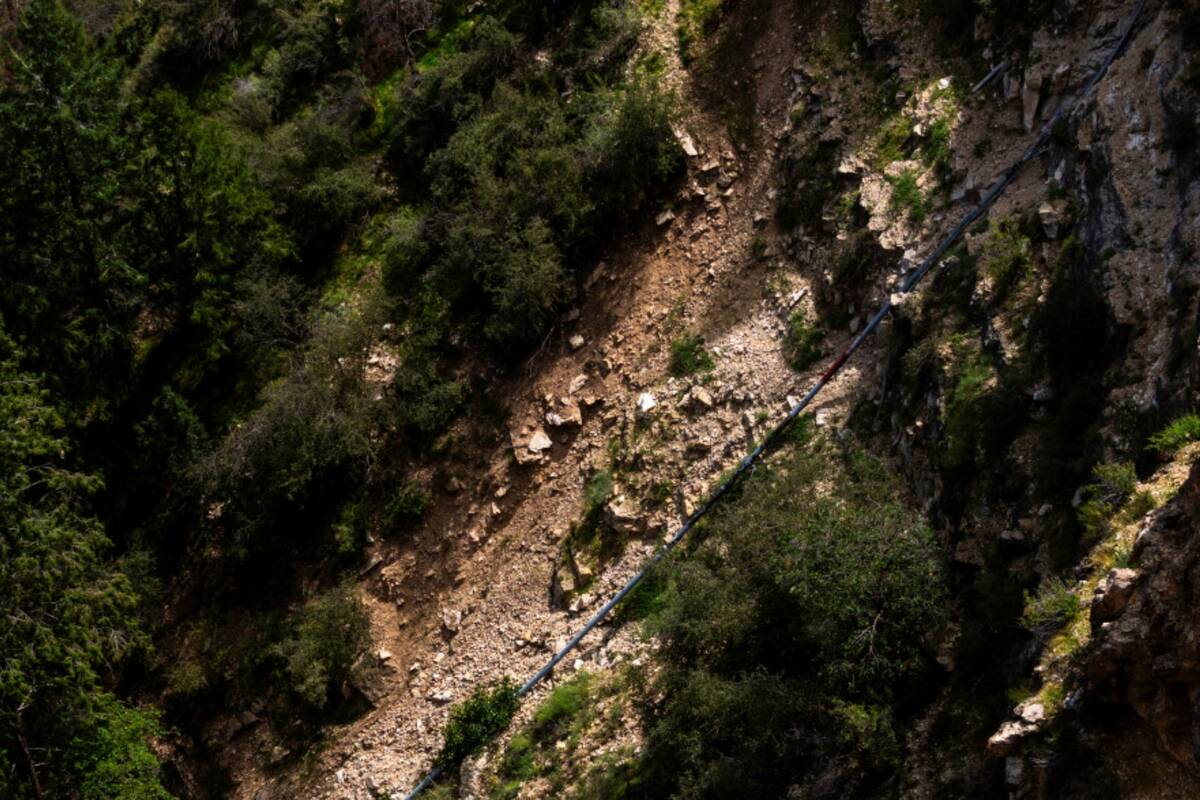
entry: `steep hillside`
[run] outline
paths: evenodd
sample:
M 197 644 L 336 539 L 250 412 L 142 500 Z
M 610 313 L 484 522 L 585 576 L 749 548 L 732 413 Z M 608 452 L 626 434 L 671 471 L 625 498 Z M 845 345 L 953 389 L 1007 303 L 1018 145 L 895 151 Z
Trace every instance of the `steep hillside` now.
M 6 431 L 0 560 L 0 797 L 359 798 L 402 797 L 436 764 L 430 797 L 1197 797 L 1193 583 L 1197 514 L 1200 180 L 1200 10 L 1193 1 L 610 0 L 564 3 L 403 0 L 188 0 L 159 4 L 19 0 L 0 11 L 0 203 L 0 409 Z M 695 531 L 521 703 L 512 690 L 544 665 L 789 411 L 889 298 L 895 305 L 878 330 Z M 909 296 L 899 285 L 1034 142 L 1045 125 L 1049 138 Z

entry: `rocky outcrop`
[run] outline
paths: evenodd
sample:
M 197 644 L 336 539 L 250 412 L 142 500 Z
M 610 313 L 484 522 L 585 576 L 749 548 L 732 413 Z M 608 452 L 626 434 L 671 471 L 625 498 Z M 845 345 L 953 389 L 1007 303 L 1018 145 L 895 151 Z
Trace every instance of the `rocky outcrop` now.
M 1106 578 L 1092 611 L 1100 618 L 1086 669 L 1089 693 L 1115 703 L 1129 705 L 1156 732 L 1160 746 L 1179 762 L 1200 771 L 1200 626 L 1197 614 L 1200 607 L 1200 463 L 1196 463 L 1174 499 L 1149 516 L 1138 534 L 1133 553 L 1141 575 L 1131 570 L 1115 570 Z

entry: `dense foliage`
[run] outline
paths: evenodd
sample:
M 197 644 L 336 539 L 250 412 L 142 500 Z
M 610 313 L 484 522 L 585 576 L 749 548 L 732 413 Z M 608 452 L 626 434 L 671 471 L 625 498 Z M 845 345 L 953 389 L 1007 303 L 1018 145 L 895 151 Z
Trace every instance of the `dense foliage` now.
M 157 763 L 143 741 L 156 727 L 155 718 L 118 702 L 105 689 L 105 682 L 127 657 L 148 646 L 135 614 L 137 599 L 126 577 L 106 563 L 109 544 L 97 519 L 87 511 L 87 498 L 99 487 L 99 478 L 65 467 L 68 444 L 60 415 L 53 408 L 39 376 L 20 370 L 20 354 L 10 338 L 0 329 L 0 455 L 0 627 L 0 794 L 18 797 L 27 786 L 36 795 L 62 796 L 77 787 L 85 798 L 113 797 L 146 798 L 166 796 L 157 781 Z
M 683 159 L 670 131 L 671 99 L 628 62 L 642 22 L 634 0 L 596 0 L 579 4 L 277 0 L 111 4 L 82 0 L 21 0 L 0 13 L 0 366 L 5 440 L 0 603 L 7 611 L 1 631 L 0 795 L 158 797 L 158 761 L 146 743 L 165 729 L 127 699 L 163 697 L 167 725 L 193 737 L 224 709 L 257 697 L 283 737 L 298 742 L 353 710 L 353 672 L 370 642 L 362 612 L 341 579 L 359 565 L 370 532 L 396 534 L 422 516 L 430 488 L 408 478 L 411 465 L 444 457 L 448 428 L 471 400 L 472 371 L 505 367 L 526 354 L 570 301 L 599 244 L 679 174 Z
M 705 542 L 656 581 L 667 588 L 648 624 L 662 638 L 667 665 L 652 691 L 662 699 L 650 708 L 648 746 L 641 762 L 644 797 L 773 797 L 786 795 L 789 786 L 804 786 L 819 796 L 818 786 L 836 786 L 859 797 L 886 794 L 894 787 L 901 753 L 897 721 L 907 695 L 930 667 L 928 644 L 943 618 L 946 589 L 936 542 L 918 514 L 904 504 L 882 464 L 867 455 L 819 441 L 758 471 L 735 503 L 718 509 L 705 531 Z

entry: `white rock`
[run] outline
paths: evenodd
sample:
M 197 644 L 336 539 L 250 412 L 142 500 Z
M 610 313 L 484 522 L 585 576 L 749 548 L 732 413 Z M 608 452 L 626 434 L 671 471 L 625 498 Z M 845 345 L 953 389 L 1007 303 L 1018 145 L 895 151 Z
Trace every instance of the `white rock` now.
M 673 220 L 675 216 L 672 210 L 668 209 L 660 213 L 656 217 L 656 225 L 661 226 L 667 224 Z
M 441 612 L 442 625 L 449 633 L 456 633 L 461 625 L 463 616 L 460 610 L 449 608 L 443 608 Z
M 585 338 L 579 334 L 575 334 L 570 337 L 569 342 L 570 347 L 574 350 L 578 350 L 584 346 L 586 342 Z
M 532 434 L 526 447 L 530 452 L 539 453 L 548 449 L 552 446 L 552 441 L 543 429 L 540 428 Z
M 657 405 L 657 401 L 653 394 L 645 392 L 639 395 L 637 402 L 637 411 L 639 415 L 645 415 L 650 413 Z

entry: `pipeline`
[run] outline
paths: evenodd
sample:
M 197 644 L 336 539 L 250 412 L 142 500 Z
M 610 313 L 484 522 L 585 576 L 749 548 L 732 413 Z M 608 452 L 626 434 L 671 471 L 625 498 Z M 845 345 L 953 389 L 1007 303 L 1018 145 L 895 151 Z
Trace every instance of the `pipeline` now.
M 666 557 L 674 548 L 755 463 L 833 378 L 900 301 L 893 294 L 881 307 L 804 396 L 749 454 L 742 458 L 737 468 L 682 524 L 613 597 L 600 608 L 575 635 L 516 691 L 517 698 L 523 698 L 551 673 L 556 666 L 644 579 L 652 568 Z M 1022 167 L 1042 152 L 1057 124 L 1067 119 L 1090 94 L 1128 43 L 1147 0 L 1138 0 L 1124 32 L 1115 47 L 1098 67 L 1076 97 L 1060 105 L 1040 129 L 1039 134 L 1017 161 L 1004 171 L 979 201 L 898 286 L 899 298 L 911 292 L 961 235 L 988 210 L 1016 177 Z M 443 774 L 442 768 L 435 765 L 405 798 L 413 800 Z

